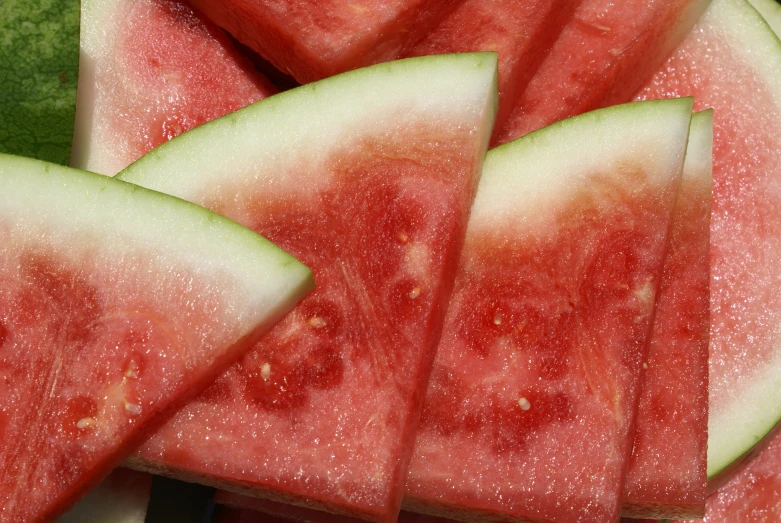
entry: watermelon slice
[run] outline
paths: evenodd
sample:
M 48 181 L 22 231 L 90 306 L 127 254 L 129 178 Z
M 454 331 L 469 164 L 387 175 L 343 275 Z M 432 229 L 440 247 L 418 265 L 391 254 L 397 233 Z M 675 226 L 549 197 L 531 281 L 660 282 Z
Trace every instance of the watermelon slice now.
M 81 54 L 77 120 L 71 165 L 103 174 L 113 175 L 151 149 L 191 128 L 240 108 L 274 93 L 274 89 L 233 46 L 225 34 L 183 2 L 175 0 L 82 0 Z
M 638 410 L 633 450 L 622 495 L 621 515 L 639 518 L 694 518 L 703 516 L 707 487 L 706 464 L 707 436 L 709 293 L 709 229 L 711 206 L 712 138 L 712 110 L 693 116 L 683 173 L 677 199 L 646 361 Z
M 709 377 L 708 470 L 711 489 L 721 483 L 750 451 L 781 420 L 781 268 L 777 261 L 781 256 L 781 148 L 781 43 L 754 9 L 742 0 L 714 0 L 694 30 L 636 97 L 642 99 L 694 94 L 697 108 L 714 107 L 713 200 L 711 230 L 711 312 Z
M 775 436 L 772 441 L 762 453 L 726 484 L 708 498 L 706 514 L 703 523 L 752 523 L 763 522 L 770 523 L 781 521 L 781 436 Z
M 201 482 L 377 521 L 393 521 L 399 509 L 415 426 L 450 290 L 470 205 L 495 113 L 496 54 L 479 53 L 418 58 L 378 65 L 285 92 L 172 140 L 121 173 L 121 178 L 204 205 L 268 235 L 312 266 L 320 288 L 233 369 L 152 438 L 134 458 L 134 466 Z
M 91 491 L 70 510 L 58 519 L 58 523 L 144 523 L 146 516 L 152 482 L 152 476 L 145 473 L 123 468 L 117 468 L 103 482 Z
M 481 0 L 466 0 L 410 51 L 408 56 L 421 56 L 454 52 L 497 51 L 499 59 L 499 108 L 495 123 L 495 130 L 501 129 L 509 113 L 560 32 L 565 22 L 569 20 L 580 0 L 539 0 L 519 2 L 515 0 L 499 0 L 488 2 Z
M 510 116 L 502 129 L 496 131 L 497 143 L 505 143 L 564 118 L 602 107 L 627 101 L 681 41 L 697 20 L 710 0 L 626 0 L 619 2 L 608 0 L 583 0 L 571 20 L 565 27 L 526 90 L 512 109 Z
M 400 57 L 456 6 L 462 0 L 353 0 L 349 2 L 338 0 L 191 0 L 191 4 L 204 13 L 244 44 L 263 56 L 281 71 L 290 75 L 303 84 L 321 79 L 338 73 Z
M 73 0 L 48 0 L 44 2 L 31 2 L 27 0 L 3 0 L 0 6 L 0 25 L 2 32 L 0 39 L 0 153 L 18 154 L 67 165 L 70 156 L 75 114 L 77 77 L 79 57 L 79 3 Z
M 489 152 L 469 224 L 464 251 L 426 399 L 408 477 L 404 506 L 411 511 L 468 521 L 613 521 L 618 519 L 623 474 L 631 449 L 639 382 L 672 209 L 681 172 L 689 129 L 692 99 L 681 99 L 668 103 L 630 104 L 597 111 L 556 125 Z
M 311 289 L 311 275 L 305 267 L 262 238 L 232 222 L 193 205 L 108 178 L 30 159 L 1 155 L 0 160 L 0 282 L 0 494 L 0 522 L 39 521 L 56 516 L 110 472 L 174 406 L 200 390 L 253 343 Z

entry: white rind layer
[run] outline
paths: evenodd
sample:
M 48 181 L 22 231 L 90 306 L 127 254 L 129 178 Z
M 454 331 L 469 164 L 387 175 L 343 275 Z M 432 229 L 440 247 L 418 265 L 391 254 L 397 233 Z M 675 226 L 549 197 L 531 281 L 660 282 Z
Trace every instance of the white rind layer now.
M 777 36 L 781 33 L 781 5 L 775 0 L 748 0 L 752 5 L 762 16 Z
M 155 259 L 150 265 L 163 271 L 189 269 L 193 278 L 203 277 L 208 282 L 224 282 L 225 287 L 210 286 L 230 309 L 224 311 L 244 336 L 266 321 L 276 320 L 312 289 L 311 272 L 292 257 L 252 231 L 198 206 L 136 186 L 98 175 L 29 159 L 0 154 L 0 231 L 7 242 L 13 237 L 14 247 L 38 249 L 45 242 L 44 248 L 75 261 L 85 255 L 98 260 L 97 266 L 111 267 L 117 260 L 130 259 L 140 250 L 145 256 L 154 255 Z
M 693 114 L 687 148 L 684 166 L 683 177 L 697 175 L 706 177 L 708 186 L 711 185 L 713 158 L 713 110 L 711 109 Z
M 650 183 L 666 188 L 670 183 L 669 173 L 682 168 L 691 116 L 692 98 L 627 104 L 603 109 L 563 121 L 493 150 L 487 157 L 469 223 L 469 235 L 481 230 L 495 230 L 510 220 L 521 223 L 526 230 L 544 230 L 555 217 L 554 209 L 566 208 L 574 197 L 590 184 L 595 174 L 614 176 L 616 185 L 626 185 L 621 179 L 628 169 L 642 168 Z
M 125 16 L 131 6 L 129 2 L 114 2 L 107 0 L 81 0 L 81 9 L 79 76 L 79 82 L 77 96 L 77 108 L 70 164 L 73 167 L 92 171 L 111 176 L 124 166 L 116 164 L 110 148 L 101 147 L 101 134 L 98 130 L 98 124 L 96 110 L 96 101 L 102 96 L 97 89 L 98 64 L 107 58 L 107 51 L 114 48 L 117 34 L 113 29 L 117 27 L 116 20 Z
M 219 194 L 223 185 L 262 185 L 266 195 L 278 194 L 282 197 L 313 195 L 318 187 L 328 187 L 330 179 L 312 180 L 311 172 L 326 161 L 343 144 L 356 143 L 362 136 L 399 130 L 399 126 L 420 120 L 428 123 L 458 121 L 466 114 L 481 114 L 486 124 L 478 132 L 490 132 L 496 109 L 496 55 L 492 52 L 416 58 L 391 62 L 349 72 L 272 96 L 236 112 L 198 127 L 159 147 L 128 167 L 118 175 L 122 179 L 191 201 L 201 201 L 199 196 Z
M 774 327 L 775 344 L 776 349 L 769 360 L 749 379 L 743 380 L 734 390 L 734 395 L 729 403 L 716 406 L 711 405 L 709 413 L 708 464 L 708 476 L 713 477 L 738 460 L 764 438 L 781 419 L 781 322 Z M 740 60 L 754 71 L 757 78 L 767 85 L 767 92 L 781 113 L 781 42 L 757 11 L 745 0 L 715 0 L 705 14 L 699 25 L 706 31 L 714 31 L 723 35 L 730 44 L 734 59 Z M 781 192 L 781 178 L 775 176 L 777 186 L 775 190 Z

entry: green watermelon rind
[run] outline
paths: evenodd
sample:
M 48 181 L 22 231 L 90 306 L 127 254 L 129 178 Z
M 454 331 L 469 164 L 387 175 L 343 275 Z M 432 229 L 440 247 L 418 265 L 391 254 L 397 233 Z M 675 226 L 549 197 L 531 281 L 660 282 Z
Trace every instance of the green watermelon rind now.
M 78 0 L 50 0 L 46 2 L 15 0 L 3 0 L 0 4 L 0 26 L 3 30 L 0 39 L 0 152 L 28 156 L 65 165 L 69 159 L 74 128 L 79 55 L 79 40 L 80 4 Z
M 321 152 L 325 155 L 345 139 L 357 136 L 356 128 L 362 125 L 369 129 L 380 128 L 382 119 L 406 118 L 409 114 L 440 114 L 444 120 L 454 108 L 467 106 L 469 101 L 479 104 L 483 115 L 481 133 L 490 136 L 498 104 L 496 54 L 487 52 L 429 56 L 394 61 L 351 71 L 280 93 L 193 129 L 151 151 L 119 173 L 118 178 L 186 199 L 193 198 L 192 181 L 197 179 L 201 187 L 228 182 L 232 176 L 253 175 L 235 172 L 236 165 L 251 170 L 253 165 L 262 165 L 268 170 L 268 161 L 290 166 L 291 156 L 310 157 Z M 283 185 L 293 186 L 295 181 L 283 181 Z M 491 80 L 486 83 L 486 74 L 491 74 Z M 226 173 L 226 165 L 234 170 Z
M 725 409 L 709 406 L 708 473 L 710 489 L 716 486 L 738 465 L 753 453 L 755 447 L 765 439 L 781 421 L 781 346 L 778 347 L 770 362 L 766 364 L 763 372 L 735 389 L 736 396 Z M 779 112 L 781 112 L 781 42 L 761 15 L 746 0 L 715 0 L 705 14 L 701 23 L 719 27 L 732 44 L 736 59 L 740 59 L 751 68 L 759 79 L 769 86 L 767 90 Z
M 189 202 L 104 176 L 28 158 L 0 154 L 0 219 L 21 223 L 40 224 L 59 238 L 100 233 L 101 240 L 99 248 L 112 252 L 132 252 L 136 246 L 142 246 L 155 252 L 168 253 L 197 272 L 230 275 L 231 279 L 251 300 L 253 314 L 268 308 L 269 317 L 276 317 L 288 310 L 313 288 L 312 275 L 308 268 L 261 236 L 230 220 Z

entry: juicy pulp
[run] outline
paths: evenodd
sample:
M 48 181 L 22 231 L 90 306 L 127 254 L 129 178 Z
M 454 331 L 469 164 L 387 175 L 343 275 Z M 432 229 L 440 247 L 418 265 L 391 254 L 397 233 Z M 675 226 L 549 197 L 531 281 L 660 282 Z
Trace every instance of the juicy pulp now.
M 470 218 L 462 258 L 429 385 L 408 476 L 404 505 L 408 510 L 467 521 L 492 518 L 503 521 L 611 521 L 618 518 L 623 472 L 630 453 L 641 366 L 648 336 L 670 218 L 684 157 L 692 101 L 684 99 L 668 104 L 618 106 L 567 120 L 489 152 Z
M 266 234 L 313 266 L 319 289 L 248 355 L 148 441 L 134 460 L 135 465 L 219 486 L 380 521 L 392 521 L 397 514 L 423 392 L 439 334 L 472 197 L 495 114 L 495 54 L 479 53 L 409 59 L 355 71 L 279 94 L 172 140 L 123 172 L 121 178 L 200 203 Z
M 281 71 L 292 76 L 301 83 L 316 81 L 335 74 L 399 57 L 434 26 L 440 19 L 457 5 L 460 0 L 353 0 L 349 2 L 338 0 L 257 0 L 250 2 L 243 0 L 191 0 L 191 3 L 244 44 L 263 56 Z
M 711 208 L 712 136 L 712 110 L 693 116 L 683 173 L 676 201 L 648 350 L 644 367 L 632 454 L 624 484 L 621 513 L 625 516 L 658 519 L 703 517 L 707 487 L 706 463 L 707 437 L 709 293 L 709 228 Z
M 253 232 L 197 206 L 105 177 L 29 159 L 0 155 L 0 294 L 0 522 L 37 521 L 58 515 L 118 464 L 165 415 L 166 411 L 200 390 L 253 343 L 311 289 L 311 274 L 305 267 Z
M 708 472 L 712 487 L 729 475 L 732 466 L 767 434 L 781 417 L 781 270 L 777 261 L 781 255 L 781 142 L 781 43 L 751 6 L 741 0 L 714 0 L 693 31 L 636 97 L 644 99 L 693 94 L 696 108 L 714 108 L 713 198 L 711 224 L 711 315 L 709 377 Z
M 496 133 L 498 143 L 505 143 L 564 118 L 609 105 L 628 101 L 632 95 L 656 69 L 692 27 L 710 0 L 626 0 L 619 2 L 600 0 L 583 0 L 575 12 L 573 19 L 565 26 L 549 53 L 517 102 L 503 128 Z
M 195 12 L 187 4 L 177 0 L 82 0 L 81 56 L 77 118 L 71 166 L 112 176 L 153 148 L 187 130 L 273 94 L 275 90 L 265 78 L 254 70 L 249 60 L 239 54 L 222 30 Z

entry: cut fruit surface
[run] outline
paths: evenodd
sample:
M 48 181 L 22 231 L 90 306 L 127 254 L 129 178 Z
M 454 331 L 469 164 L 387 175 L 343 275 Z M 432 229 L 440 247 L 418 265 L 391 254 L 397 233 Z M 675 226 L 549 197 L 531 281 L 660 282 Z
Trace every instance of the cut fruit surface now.
M 319 289 L 247 356 L 162 429 L 134 456 L 134 465 L 249 493 L 379 521 L 393 521 L 398 512 L 414 431 L 455 270 L 473 194 L 490 133 L 496 105 L 496 54 L 481 53 L 418 58 L 378 65 L 284 92 L 170 141 L 124 171 L 120 177 L 206 206 L 264 233 L 313 267 Z
M 762 16 L 777 36 L 781 34 L 781 5 L 775 0 L 748 0 L 751 4 Z
M 123 468 L 117 468 L 105 480 L 92 490 L 71 509 L 57 520 L 57 523 L 144 523 L 150 496 L 152 481 L 152 475 L 145 473 Z
M 707 437 L 709 294 L 710 263 L 709 254 L 709 229 L 711 209 L 712 137 L 712 110 L 693 116 L 683 173 L 676 201 L 660 287 L 655 309 L 653 326 L 644 368 L 632 454 L 623 490 L 621 511 L 624 516 L 658 519 L 703 517 L 707 487 L 706 463 Z
M 153 148 L 187 130 L 273 94 L 275 90 L 247 59 L 240 55 L 223 32 L 180 0 L 83 0 L 82 5 L 81 53 L 77 120 L 71 166 L 112 176 Z
M 714 108 L 713 202 L 711 224 L 711 315 L 709 377 L 708 472 L 712 486 L 717 485 L 752 447 L 758 443 L 781 418 L 781 269 L 777 261 L 781 255 L 781 148 L 781 44 L 753 7 L 741 0 L 715 0 L 693 31 L 636 97 L 644 99 L 693 94 L 698 108 Z
M 771 523 L 781 520 L 781 436 L 775 436 L 766 448 L 750 463 L 726 484 L 708 498 L 706 512 L 703 523 Z
M 55 517 L 109 473 L 173 407 L 199 391 L 245 351 L 311 289 L 311 273 L 297 261 L 255 233 L 195 205 L 105 177 L 24 158 L 0 156 L 0 322 L 0 522 L 37 521 Z
M 672 209 L 683 163 L 691 113 L 691 98 L 668 103 L 630 104 L 606 109 L 564 121 L 488 153 L 469 223 L 463 254 L 428 390 L 408 477 L 404 505 L 408 510 L 467 521 L 612 521 L 618 519 L 623 473 L 630 454 L 639 382 Z
M 414 46 L 408 56 L 420 56 L 458 52 L 493 51 L 498 52 L 499 66 L 498 74 L 499 108 L 495 124 L 495 131 L 501 129 L 511 109 L 557 38 L 563 26 L 571 17 L 580 0 L 541 0 L 518 2 L 514 0 L 500 0 L 488 2 L 481 0 L 465 0 L 433 30 Z
M 458 4 L 460 0 L 358 0 L 347 2 L 336 0 L 191 0 L 192 4 L 243 43 L 263 56 L 281 71 L 290 75 L 303 84 L 361 67 L 398 58 L 421 38 Z
M 706 7 L 709 0 L 663 0 L 651 2 L 644 0 L 632 0 L 617 2 L 602 0 L 583 0 L 571 20 L 565 27 L 523 94 L 513 108 L 504 128 L 497 131 L 498 143 L 505 143 L 564 118 L 609 105 L 628 101 L 634 93 L 681 41 Z

